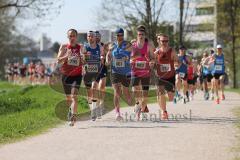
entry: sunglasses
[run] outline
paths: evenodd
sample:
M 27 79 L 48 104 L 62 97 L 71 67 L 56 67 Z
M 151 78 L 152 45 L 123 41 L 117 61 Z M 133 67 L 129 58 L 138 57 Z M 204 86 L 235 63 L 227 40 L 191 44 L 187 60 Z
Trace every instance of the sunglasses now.
M 117 37 L 123 37 L 123 35 L 121 34 L 117 34 Z
M 161 40 L 162 43 L 168 43 L 170 41 L 166 40 Z

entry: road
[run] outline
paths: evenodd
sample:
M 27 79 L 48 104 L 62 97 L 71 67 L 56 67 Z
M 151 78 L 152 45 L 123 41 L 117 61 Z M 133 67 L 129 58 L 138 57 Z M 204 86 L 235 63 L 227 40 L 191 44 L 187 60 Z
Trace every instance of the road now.
M 175 160 L 231 160 L 238 154 L 232 150 L 237 141 L 236 135 L 237 131 L 233 124 L 238 120 L 234 116 L 232 111 L 235 106 L 240 106 L 240 96 L 234 93 L 227 92 L 226 95 L 226 100 L 222 101 L 220 105 L 216 105 L 213 101 L 203 101 L 203 95 L 200 93 L 196 95 L 195 100 L 185 104 L 178 104 L 168 103 L 168 111 L 170 114 L 170 121 L 158 121 L 158 116 L 159 108 L 156 103 L 149 105 L 150 113 L 156 115 L 156 120 L 153 115 L 151 120 L 149 115 L 145 121 L 136 122 L 134 119 L 130 120 L 130 116 L 134 109 L 129 107 L 121 110 L 124 115 L 124 122 L 115 122 L 115 115 L 113 111 L 105 115 L 102 120 L 97 120 L 96 122 L 86 121 L 78 122 L 75 127 L 70 127 L 66 124 L 58 126 L 41 135 L 31 137 L 19 142 L 5 145 L 0 147 L 0 160 L 92 160 L 100 159 L 103 160 L 116 160 L 131 159 L 144 160 L 152 159 Z

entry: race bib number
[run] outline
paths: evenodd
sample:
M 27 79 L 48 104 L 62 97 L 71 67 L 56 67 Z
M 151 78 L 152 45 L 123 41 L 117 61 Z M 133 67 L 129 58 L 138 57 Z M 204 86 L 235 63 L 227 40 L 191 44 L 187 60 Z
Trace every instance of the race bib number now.
M 222 65 L 216 65 L 215 68 L 216 71 L 222 71 Z
M 80 58 L 75 56 L 72 56 L 68 57 L 68 65 L 75 66 L 79 66 L 80 64 Z
M 187 74 L 180 72 L 179 75 L 181 78 L 185 78 L 185 75 Z
M 171 71 L 171 67 L 170 64 L 160 64 L 160 68 L 161 72 L 167 72 Z
M 125 67 L 125 61 L 121 59 L 115 59 L 115 67 Z
M 138 69 L 145 69 L 146 67 L 146 61 L 138 61 L 136 62 L 135 63 L 135 67 Z
M 94 64 L 91 64 L 87 65 L 87 72 L 92 73 L 97 73 L 98 71 L 98 65 Z

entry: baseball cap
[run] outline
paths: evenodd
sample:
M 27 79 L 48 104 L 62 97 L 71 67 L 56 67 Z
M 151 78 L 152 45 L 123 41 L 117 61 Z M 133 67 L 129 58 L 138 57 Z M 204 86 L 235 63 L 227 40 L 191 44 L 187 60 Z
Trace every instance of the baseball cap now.
M 88 35 L 96 36 L 95 32 L 93 31 L 88 31 L 87 34 Z
M 121 28 L 117 28 L 119 29 L 116 29 L 115 33 L 117 34 L 121 33 L 124 34 L 124 30 Z
M 184 45 L 180 45 L 179 48 L 181 50 L 186 50 L 186 47 Z
M 219 43 L 217 46 L 217 49 L 223 48 L 222 47 Z
M 99 31 L 95 31 L 95 35 L 100 37 L 101 35 Z

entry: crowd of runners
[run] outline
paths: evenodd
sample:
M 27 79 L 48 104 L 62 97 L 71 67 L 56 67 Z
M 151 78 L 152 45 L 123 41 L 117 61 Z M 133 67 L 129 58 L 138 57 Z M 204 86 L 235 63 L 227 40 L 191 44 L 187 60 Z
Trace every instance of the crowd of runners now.
M 53 72 L 56 67 L 56 63 L 54 63 L 46 65 L 39 61 L 36 62 L 32 61 L 28 64 L 29 63 L 22 63 L 18 61 L 17 61 L 13 63 L 7 63 L 7 65 L 5 67 L 5 71 L 6 75 L 4 76 L 9 80 L 7 81 L 14 84 L 23 85 L 30 84 L 34 85 L 39 84 L 48 84 L 52 75 Z
M 57 61 L 60 66 L 60 71 L 62 75 L 62 82 L 67 102 L 70 107 L 68 117 L 71 125 L 75 125 L 78 101 L 77 97 L 82 80 L 87 90 L 87 98 L 91 111 L 91 119 L 94 121 L 102 115 L 104 107 L 106 81 L 106 77 L 109 76 L 114 90 L 114 97 L 113 102 L 116 114 L 116 120 L 119 121 L 123 119 L 120 110 L 120 97 L 124 95 L 126 100 L 129 105 L 134 105 L 134 111 L 136 115 L 136 119 L 139 120 L 141 113 L 149 112 L 147 105 L 148 103 L 148 94 L 150 89 L 157 89 L 157 100 L 162 113 L 160 118 L 164 120 L 168 119 L 167 104 L 166 94 L 168 96 L 168 100 L 174 103 L 187 103 L 194 99 L 195 92 L 204 91 L 204 100 L 213 99 L 217 105 L 225 98 L 224 92 L 225 68 L 224 56 L 221 45 L 217 45 L 216 48 L 204 52 L 200 61 L 193 57 L 193 53 L 188 52 L 184 45 L 179 46 L 177 52 L 173 47 L 169 46 L 169 36 L 161 33 L 156 35 L 158 46 L 154 46 L 152 41 L 146 37 L 146 29 L 143 25 L 137 27 L 136 38 L 130 42 L 124 40 L 124 31 L 121 27 L 115 31 L 116 41 L 106 44 L 101 43 L 101 34 L 97 31 L 89 31 L 87 34 L 87 42 L 84 44 L 78 44 L 77 39 L 78 32 L 74 29 L 67 30 L 69 42 L 60 46 Z

